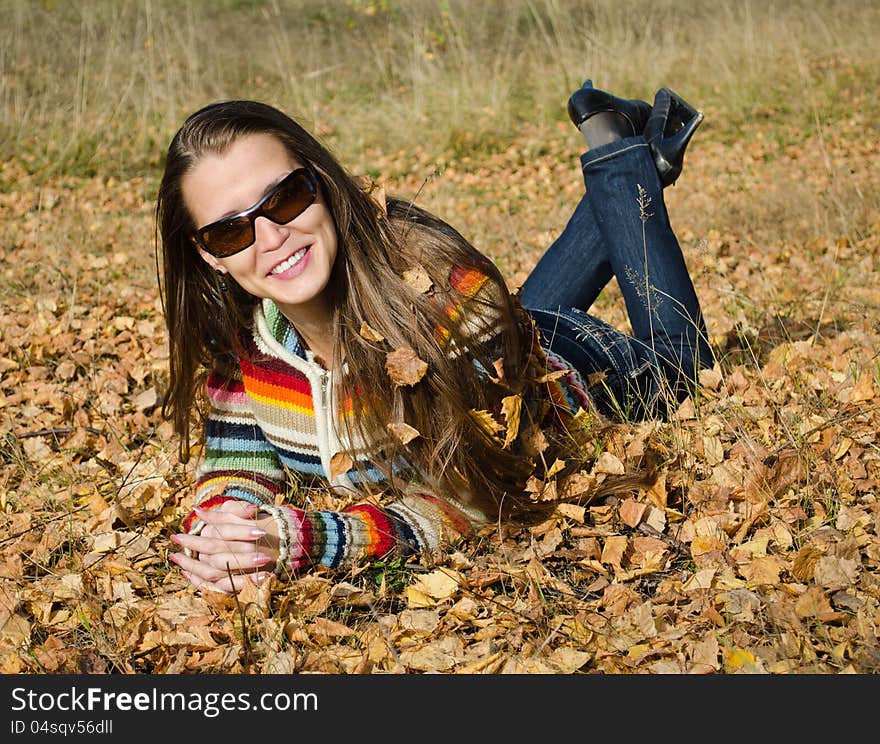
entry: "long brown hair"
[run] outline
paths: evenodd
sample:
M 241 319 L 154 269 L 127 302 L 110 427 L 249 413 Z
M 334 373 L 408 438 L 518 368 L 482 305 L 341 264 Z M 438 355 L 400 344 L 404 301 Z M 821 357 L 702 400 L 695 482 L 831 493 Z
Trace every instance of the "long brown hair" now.
M 475 421 L 474 411 L 499 411 L 502 397 L 526 393 L 538 375 L 532 326 L 515 302 L 496 267 L 448 224 L 409 202 L 391 198 L 382 206 L 371 197 L 370 184 L 348 173 L 322 144 L 285 113 L 253 100 L 212 103 L 191 115 L 170 142 L 156 207 L 156 261 L 169 339 L 170 378 L 161 409 L 181 439 L 181 458 L 189 459 L 193 413 L 201 409 L 203 384 L 207 371 L 234 358 L 239 331 L 251 324 L 255 305 L 261 301 L 228 279 L 229 291 L 220 292 L 216 275 L 189 240 L 195 227 L 182 198 L 181 179 L 207 153 L 222 153 L 239 137 L 264 132 L 276 136 L 295 160 L 311 166 L 318 176 L 321 192 L 335 223 L 339 248 L 329 284 L 333 299 L 333 369 L 346 369 L 337 379 L 337 401 L 355 400 L 355 415 L 342 417 L 351 442 L 381 442 L 388 463 L 401 455 L 441 492 L 461 498 L 494 515 L 502 503 L 513 508 L 534 465 L 533 459 L 515 447 L 506 447 Z M 479 340 L 460 323 L 454 322 L 446 308 L 462 301 L 448 285 L 451 268 L 473 269 L 488 277 L 493 291 L 481 294 L 485 317 L 494 319 L 496 333 L 491 343 Z M 388 351 L 409 346 L 429 367 L 423 378 L 412 386 L 392 384 L 385 369 Z M 417 429 L 419 436 L 398 448 L 386 425 L 403 422 Z M 427 292 L 404 281 L 404 271 L 418 268 L 428 273 L 433 289 Z M 360 334 L 366 323 L 383 341 Z M 449 333 L 443 344 L 437 339 L 440 326 Z

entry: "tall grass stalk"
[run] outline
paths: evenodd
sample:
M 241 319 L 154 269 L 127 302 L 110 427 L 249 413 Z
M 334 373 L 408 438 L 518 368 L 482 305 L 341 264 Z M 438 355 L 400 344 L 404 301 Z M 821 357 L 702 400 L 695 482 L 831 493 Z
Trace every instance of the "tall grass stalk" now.
M 477 148 L 502 141 L 524 123 L 564 119 L 566 94 L 588 76 L 596 85 L 647 99 L 663 83 L 691 96 L 709 110 L 723 106 L 728 118 L 713 125 L 737 138 L 750 118 L 777 110 L 800 112 L 807 127 L 816 111 L 823 122 L 842 114 L 836 93 L 853 75 L 865 89 L 876 89 L 880 77 L 876 39 L 880 6 L 855 0 L 784 0 L 770 4 L 754 0 L 496 0 L 475 3 L 468 0 L 197 0 L 187 3 L 163 0 L 0 0 L 0 158 L 19 157 L 33 172 L 130 173 L 157 166 L 168 139 L 187 113 L 218 98 L 248 97 L 269 101 L 302 118 L 348 158 L 370 145 L 391 148 Z M 824 62 L 845 59 L 843 69 Z

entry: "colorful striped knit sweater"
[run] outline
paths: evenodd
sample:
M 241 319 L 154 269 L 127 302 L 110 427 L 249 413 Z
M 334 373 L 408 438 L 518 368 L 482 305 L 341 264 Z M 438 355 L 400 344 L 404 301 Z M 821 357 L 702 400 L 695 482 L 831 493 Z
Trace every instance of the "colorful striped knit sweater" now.
M 205 431 L 205 450 L 197 472 L 195 502 L 203 508 L 212 508 L 232 499 L 250 502 L 273 514 L 289 537 L 290 552 L 279 561 L 278 570 L 297 571 L 317 563 L 333 568 L 360 558 L 378 558 L 393 552 L 400 555 L 434 551 L 461 536 L 466 536 L 487 517 L 462 503 L 438 497 L 416 487 L 385 506 L 361 503 L 341 511 L 309 510 L 287 504 L 273 505 L 297 494 L 296 482 L 319 483 L 343 494 L 356 494 L 362 477 L 381 484 L 385 473 L 370 462 L 371 447 L 356 442 L 352 450 L 362 465 L 361 475 L 354 466 L 332 477 L 334 454 L 345 451 L 338 437 L 330 373 L 314 360 L 311 350 L 304 349 L 295 331 L 274 303 L 266 299 L 255 310 L 253 327 L 242 336 L 242 347 L 233 372 L 224 376 L 215 371 L 207 379 L 207 393 L 211 408 Z M 449 281 L 462 301 L 447 308 L 447 316 L 454 322 L 468 309 L 468 301 L 490 291 L 488 277 L 475 271 L 454 270 Z M 557 401 L 573 412 L 587 404 L 583 384 L 575 371 L 554 382 Z M 193 510 L 183 522 L 184 532 L 199 533 L 204 525 Z M 490 326 L 468 316 L 473 334 L 483 335 Z M 547 358 L 550 369 L 570 369 L 563 359 Z

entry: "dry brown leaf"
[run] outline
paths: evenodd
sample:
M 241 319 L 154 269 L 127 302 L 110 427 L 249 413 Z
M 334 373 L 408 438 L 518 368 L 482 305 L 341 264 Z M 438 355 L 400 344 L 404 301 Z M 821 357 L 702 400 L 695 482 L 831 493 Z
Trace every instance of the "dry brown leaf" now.
M 585 507 L 569 503 L 563 502 L 556 505 L 556 511 L 562 515 L 571 519 L 580 524 L 584 524 L 586 511 Z
M 360 328 L 359 333 L 360 336 L 369 341 L 379 343 L 384 341 L 386 339 L 381 334 L 370 326 L 367 321 L 363 321 Z
M 617 475 L 623 475 L 625 472 L 625 467 L 622 461 L 612 453 L 604 450 L 599 456 L 594 466 L 594 473 L 603 473 Z
M 610 565 L 618 570 L 622 570 L 621 564 L 629 543 L 627 538 L 623 536 L 614 536 L 607 538 L 603 546 L 602 554 L 600 559 L 603 564 Z
M 344 452 L 337 452 L 332 456 L 330 466 L 330 475 L 331 479 L 347 472 L 352 468 L 354 463 L 349 455 Z
M 387 423 L 386 427 L 400 444 L 405 445 L 421 435 L 417 429 L 404 422 Z
M 402 347 L 386 354 L 386 369 L 394 385 L 399 386 L 411 386 L 419 382 L 427 371 L 428 365 L 416 355 L 414 350 L 408 347 Z
M 310 631 L 316 635 L 332 638 L 344 638 L 356 635 L 356 631 L 341 623 L 319 616 L 314 619 L 312 623 L 308 626 Z
M 490 412 L 483 410 L 477 410 L 471 409 L 469 412 L 472 418 L 484 432 L 492 436 L 502 431 L 506 428 L 496 421 Z
M 648 505 L 631 498 L 625 500 L 620 504 L 619 509 L 621 520 L 631 528 L 636 528 L 641 521 Z
M 422 265 L 417 265 L 416 267 L 403 271 L 403 282 L 409 286 L 417 292 L 423 294 L 428 292 L 433 285 L 429 275 Z
M 502 400 L 502 414 L 504 415 L 506 423 L 506 431 L 503 446 L 506 449 L 516 439 L 519 429 L 522 400 L 521 395 L 506 396 Z
M 526 453 L 532 456 L 536 456 L 541 454 L 549 447 L 549 443 L 541 428 L 537 424 L 533 424 L 523 430 L 520 440 Z
M 504 362 L 503 358 L 499 358 L 493 361 L 493 365 L 496 375 L 492 380 L 495 382 L 500 382 L 504 380 Z
M 567 375 L 571 373 L 572 370 L 564 369 L 562 370 L 556 370 L 545 374 L 539 377 L 537 380 L 538 383 L 544 383 L 556 380 Z
M 379 183 L 374 185 L 370 197 L 378 207 L 382 215 L 387 215 L 387 194 L 384 184 Z

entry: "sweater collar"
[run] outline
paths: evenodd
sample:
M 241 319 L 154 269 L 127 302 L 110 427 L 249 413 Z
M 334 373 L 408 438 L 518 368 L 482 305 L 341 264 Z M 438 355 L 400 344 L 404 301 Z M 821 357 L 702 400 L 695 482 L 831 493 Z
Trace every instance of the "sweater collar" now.
M 298 335 L 289 321 L 272 300 L 265 298 L 262 302 L 262 307 L 268 328 L 272 336 L 286 351 L 302 359 L 307 359 L 305 349 Z

